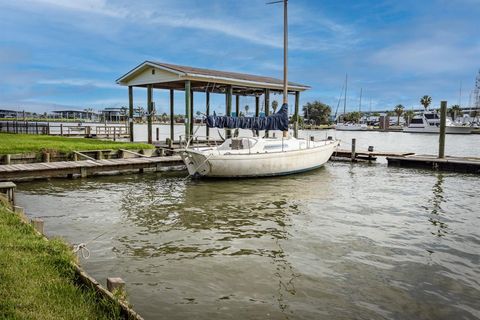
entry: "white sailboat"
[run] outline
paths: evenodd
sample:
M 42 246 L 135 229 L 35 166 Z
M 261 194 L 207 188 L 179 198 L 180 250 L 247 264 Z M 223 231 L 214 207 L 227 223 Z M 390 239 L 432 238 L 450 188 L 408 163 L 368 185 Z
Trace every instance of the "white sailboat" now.
M 335 140 L 311 141 L 287 136 L 289 131 L 283 131 L 283 138 L 262 138 L 258 137 L 238 138 L 228 138 L 219 147 L 191 148 L 186 148 L 181 156 L 187 167 L 189 174 L 193 176 L 210 177 L 258 177 L 284 175 L 306 171 L 321 167 L 326 163 L 340 142 Z M 287 0 L 274 2 L 284 2 L 284 49 L 283 110 L 288 103 L 287 74 Z
M 334 128 L 337 130 L 342 131 L 364 131 L 368 130 L 368 126 L 367 125 L 363 123 L 348 122 L 342 121 L 344 122 L 335 124 Z M 344 105 L 343 116 L 345 116 L 346 112 L 347 89 L 348 76 L 349 75 L 346 75 L 345 82 L 345 88 Z M 361 110 L 361 105 L 362 89 L 360 95 L 359 109 Z

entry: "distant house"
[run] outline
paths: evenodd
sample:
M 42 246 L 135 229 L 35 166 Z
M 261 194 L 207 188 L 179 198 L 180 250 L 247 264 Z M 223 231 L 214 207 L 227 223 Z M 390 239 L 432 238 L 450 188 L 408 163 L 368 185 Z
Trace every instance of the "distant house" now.
M 97 113 L 92 110 L 91 111 L 87 110 L 57 110 L 52 112 L 55 118 L 69 119 L 88 120 L 93 121 L 98 120 L 98 113 Z
M 128 109 L 124 108 L 112 107 L 107 107 L 101 111 L 102 116 L 102 120 L 112 122 L 117 122 L 126 121 L 128 118 Z
M 4 110 L 0 109 L 0 118 L 17 118 L 17 116 L 18 112 L 13 110 Z

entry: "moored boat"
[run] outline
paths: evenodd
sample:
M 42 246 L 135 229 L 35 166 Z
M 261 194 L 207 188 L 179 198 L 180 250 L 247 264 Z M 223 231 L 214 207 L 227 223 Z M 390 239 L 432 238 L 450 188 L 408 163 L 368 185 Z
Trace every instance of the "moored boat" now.
M 418 133 L 440 133 L 440 119 L 439 115 L 435 112 L 426 112 L 422 114 L 415 116 L 410 122 L 408 126 L 403 128 L 403 132 Z M 450 119 L 446 118 L 446 125 L 445 129 L 447 134 L 468 134 L 472 133 L 473 127 L 454 123 Z
M 259 177 L 285 175 L 312 170 L 320 167 L 328 161 L 340 141 L 332 140 L 313 141 L 302 139 L 290 138 L 267 138 L 249 137 L 247 138 L 236 138 L 226 139 L 224 143 L 217 147 L 191 148 L 185 150 L 181 155 L 186 165 L 190 175 L 205 177 Z

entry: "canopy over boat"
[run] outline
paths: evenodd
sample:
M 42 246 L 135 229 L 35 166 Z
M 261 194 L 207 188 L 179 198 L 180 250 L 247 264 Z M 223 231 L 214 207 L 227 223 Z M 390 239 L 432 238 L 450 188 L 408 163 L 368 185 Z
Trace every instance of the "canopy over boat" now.
M 210 128 L 227 128 L 232 129 L 236 128 L 258 130 L 273 130 L 288 131 L 288 126 L 289 122 L 288 117 L 288 106 L 285 102 L 277 113 L 264 117 L 243 117 L 221 116 L 211 115 L 206 117 L 206 125 Z

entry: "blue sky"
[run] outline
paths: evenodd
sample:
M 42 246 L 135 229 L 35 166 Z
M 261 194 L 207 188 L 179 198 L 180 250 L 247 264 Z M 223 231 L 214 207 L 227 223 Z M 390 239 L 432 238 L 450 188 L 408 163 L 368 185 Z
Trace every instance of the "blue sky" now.
M 235 0 L 210 1 L 182 0 L 169 1 L 45 0 L 17 1 L 0 0 L 0 107 L 40 112 L 68 107 L 76 108 L 121 106 L 127 104 L 127 88 L 115 85 L 115 79 L 146 59 L 199 67 L 281 77 L 282 73 L 282 5 L 265 5 L 263 0 Z M 318 99 L 335 107 L 347 72 L 349 77 L 348 109 L 358 110 L 360 89 L 363 88 L 363 110 L 383 110 L 401 103 L 408 108 L 419 107 L 419 98 L 425 94 L 431 95 L 435 106 L 443 99 L 454 105 L 460 101 L 459 89 L 462 84 L 462 105 L 466 105 L 480 66 L 480 0 L 431 0 L 413 1 L 351 0 L 321 1 L 289 0 L 289 80 L 309 85 L 313 88 L 301 95 L 301 104 Z M 159 113 L 167 110 L 168 92 L 159 91 L 154 96 Z M 135 89 L 135 104 L 145 104 L 146 90 Z M 224 109 L 222 96 L 213 99 L 213 107 L 220 111 Z M 181 113 L 183 100 L 179 92 L 176 112 Z M 199 97 L 197 109 L 203 110 L 203 99 Z M 253 99 L 245 98 L 240 104 L 253 104 Z

